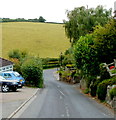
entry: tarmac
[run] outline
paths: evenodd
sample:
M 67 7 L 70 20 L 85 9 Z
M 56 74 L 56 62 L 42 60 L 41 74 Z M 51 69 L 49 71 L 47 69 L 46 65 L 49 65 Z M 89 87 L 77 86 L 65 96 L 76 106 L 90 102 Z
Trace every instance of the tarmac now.
M 0 114 L 0 118 L 11 118 L 26 104 L 33 96 L 34 98 L 34 95 L 41 89 L 37 88 L 34 88 L 24 87 L 20 89 L 19 89 L 15 92 L 10 91 L 12 92 L 2 93 L 0 90 L 0 113 L 3 113 L 1 114 Z

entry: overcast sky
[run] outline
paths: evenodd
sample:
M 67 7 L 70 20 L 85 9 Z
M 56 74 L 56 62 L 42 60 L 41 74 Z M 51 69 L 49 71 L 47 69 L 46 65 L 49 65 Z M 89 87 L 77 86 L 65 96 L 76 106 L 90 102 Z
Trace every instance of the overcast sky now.
M 35 18 L 39 18 L 39 16 L 43 16 L 47 21 L 52 22 L 62 22 L 64 18 L 65 20 L 67 19 L 66 14 L 66 10 L 73 10 L 75 7 L 86 6 L 88 5 L 89 9 L 90 7 L 94 7 L 94 8 L 98 5 L 102 5 L 107 9 L 112 8 L 114 11 L 114 3 L 116 0 L 0 0 L 0 17 L 3 18 L 22 18 L 29 19 L 29 18 L 33 19 Z

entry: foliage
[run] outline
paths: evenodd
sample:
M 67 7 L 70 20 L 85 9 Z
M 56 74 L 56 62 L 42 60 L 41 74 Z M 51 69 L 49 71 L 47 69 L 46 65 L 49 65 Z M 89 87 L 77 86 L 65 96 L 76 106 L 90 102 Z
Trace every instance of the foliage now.
M 62 73 L 62 77 L 66 78 L 67 77 L 71 76 L 71 71 L 66 70 L 68 71 L 63 71 Z
M 41 58 L 43 67 L 43 69 L 53 68 L 61 66 L 59 64 L 59 58 Z
M 84 90 L 84 94 L 88 94 L 89 93 L 89 89 L 88 88 Z
M 20 59 L 21 58 L 21 54 L 19 50 L 17 49 L 13 50 L 8 53 L 9 58 L 13 58 Z
M 78 44 L 74 45 L 74 56 L 76 64 L 76 67 L 82 71 L 84 75 L 85 74 L 86 76 L 86 74 L 93 75 L 97 75 L 99 71 L 99 62 L 97 61 L 96 54 L 97 54 L 93 46 L 94 45 L 93 38 L 95 36 L 93 36 L 89 34 L 88 35 L 81 37 L 80 38 L 77 43 Z
M 17 49 L 13 49 L 15 50 L 11 50 L 8 54 L 9 58 L 11 59 L 15 58 L 13 59 L 18 59 L 20 61 L 26 57 L 28 56 L 28 55 L 27 51 L 21 51 Z
M 110 95 L 112 101 L 115 95 L 116 97 L 116 88 L 114 88 L 110 90 Z
M 106 68 L 106 66 L 105 68 L 103 63 L 102 63 L 98 66 L 100 66 L 100 80 L 102 81 L 106 79 L 109 79 L 110 77 L 110 75 Z
M 46 21 L 41 15 L 38 20 L 40 22 L 45 22 Z
M 97 88 L 98 84 L 102 81 L 99 79 L 98 79 L 94 81 L 90 84 L 90 92 L 91 96 L 94 96 L 92 97 L 96 96 Z
M 110 79 L 105 80 L 98 84 L 97 91 L 98 99 L 103 100 L 105 100 L 107 91 L 107 87 L 108 85 L 112 85 L 116 84 L 116 76 Z
M 19 72 L 21 74 L 22 74 L 21 71 L 21 66 L 23 62 L 23 61 L 28 55 L 29 54 L 25 51 L 21 51 L 17 49 L 13 49 L 15 50 L 11 50 L 8 54 L 10 60 L 14 63 L 13 70 Z
M 98 59 L 100 63 L 105 63 L 103 62 L 107 63 L 111 63 L 114 58 L 116 58 L 116 22 L 115 20 L 111 20 L 111 21 L 107 23 L 104 27 L 100 26 L 96 26 L 94 32 L 93 31 L 94 41 L 94 48 L 95 48 L 97 52 L 97 56 L 96 56 Z M 104 59 L 105 58 L 107 59 Z
M 69 49 L 70 44 L 67 39 L 65 35 L 64 28 L 63 29 L 63 24 L 38 23 L 26 22 L 6 22 L 8 23 L 0 23 L 1 24 L 2 24 L 2 33 L 3 43 L 4 45 L 2 46 L 3 52 L 3 57 L 6 58 L 7 58 L 8 54 L 8 50 L 9 51 L 16 49 L 20 50 L 21 51 L 25 50 L 32 56 L 38 56 L 39 54 L 39 57 L 44 58 L 48 57 L 53 58 L 57 58 L 61 52 L 64 52 L 68 47 Z
M 70 43 L 71 41 L 73 45 L 77 40 L 78 40 L 80 36 L 83 36 L 87 34 L 87 33 L 91 33 L 93 31 L 93 27 L 94 27 L 99 24 L 102 25 L 106 24 L 109 19 L 110 17 L 111 19 L 111 11 L 112 11 L 111 9 L 107 10 L 102 7 L 104 6 L 98 6 L 94 9 L 95 8 L 87 8 L 89 7 L 85 8 L 84 6 L 76 8 L 75 9 L 71 11 L 67 11 L 67 16 L 69 20 L 70 21 L 64 21 L 65 25 L 65 31 L 67 36 L 70 40 Z
M 65 66 L 67 66 L 68 63 L 68 65 L 71 64 L 71 65 L 75 63 L 73 53 L 73 48 L 71 46 L 70 48 L 66 50 L 63 56 L 62 64 Z
M 41 15 L 38 20 L 37 18 L 34 19 L 27 19 L 29 20 L 22 18 L 13 19 L 7 18 L 2 18 L 2 22 L 45 22 L 46 21 Z
M 21 68 L 22 73 L 24 77 L 29 84 L 30 85 L 42 88 L 43 86 L 43 73 L 42 64 L 40 59 L 36 57 L 30 57 L 26 59 L 22 65 Z
M 111 71 L 112 74 L 116 74 L 116 69 L 115 69 Z

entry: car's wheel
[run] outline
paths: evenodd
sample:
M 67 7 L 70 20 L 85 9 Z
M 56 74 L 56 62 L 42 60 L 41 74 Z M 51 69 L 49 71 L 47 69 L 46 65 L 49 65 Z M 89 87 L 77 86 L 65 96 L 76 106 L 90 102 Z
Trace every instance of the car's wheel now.
M 9 90 L 9 89 L 8 85 L 2 85 L 2 92 L 8 92 Z

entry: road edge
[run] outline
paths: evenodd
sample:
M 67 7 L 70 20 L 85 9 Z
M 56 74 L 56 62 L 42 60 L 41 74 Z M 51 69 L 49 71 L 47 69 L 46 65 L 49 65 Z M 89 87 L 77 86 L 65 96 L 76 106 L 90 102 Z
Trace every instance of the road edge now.
M 41 88 L 38 88 L 31 97 L 24 102 L 12 113 L 10 113 L 12 114 L 8 116 L 6 120 L 10 120 L 23 106 L 24 108 L 24 105 L 30 101 L 37 93 L 40 89 Z

